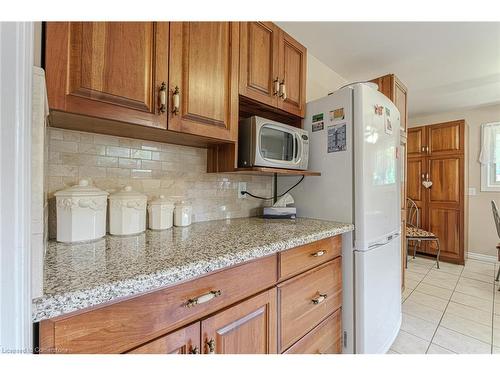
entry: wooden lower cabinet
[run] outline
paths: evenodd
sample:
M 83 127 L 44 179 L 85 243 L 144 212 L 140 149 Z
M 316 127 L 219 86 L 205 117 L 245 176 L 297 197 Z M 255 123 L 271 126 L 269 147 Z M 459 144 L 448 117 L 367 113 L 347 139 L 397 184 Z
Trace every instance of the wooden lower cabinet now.
M 269 354 L 276 353 L 277 349 L 276 340 L 277 336 L 276 323 L 276 289 L 273 288 L 235 306 L 218 313 L 211 317 L 202 321 L 202 333 L 203 353 L 208 354 Z
M 200 323 L 198 322 L 163 336 L 148 343 L 142 345 L 126 353 L 129 354 L 200 354 Z
M 341 322 L 342 310 L 339 309 L 327 318 L 291 347 L 283 353 L 285 354 L 340 354 L 342 351 L 342 345 Z

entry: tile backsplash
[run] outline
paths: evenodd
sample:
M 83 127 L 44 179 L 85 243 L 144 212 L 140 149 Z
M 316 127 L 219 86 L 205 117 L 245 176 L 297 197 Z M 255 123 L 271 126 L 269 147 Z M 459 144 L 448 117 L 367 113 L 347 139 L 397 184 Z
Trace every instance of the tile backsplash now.
M 230 218 L 254 216 L 259 214 L 259 207 L 271 203 L 252 198 L 238 199 L 237 194 L 238 182 L 243 181 L 247 182 L 247 189 L 254 194 L 268 197 L 272 195 L 272 177 L 246 175 L 206 173 L 207 157 L 207 149 L 196 148 L 81 132 L 51 128 L 47 129 L 48 160 L 46 182 L 49 204 L 49 238 L 56 238 L 56 225 L 55 192 L 75 184 L 82 178 L 89 179 L 96 186 L 111 193 L 129 184 L 136 190 L 143 192 L 150 198 L 156 197 L 161 194 L 167 196 L 182 196 L 190 200 L 193 206 L 193 222 Z

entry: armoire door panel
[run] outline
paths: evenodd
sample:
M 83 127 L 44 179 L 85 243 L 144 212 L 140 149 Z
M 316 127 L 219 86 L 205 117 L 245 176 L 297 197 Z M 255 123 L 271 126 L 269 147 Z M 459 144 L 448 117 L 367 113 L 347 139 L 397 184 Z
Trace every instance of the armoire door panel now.
M 462 229 L 460 223 L 460 210 L 458 209 L 439 206 L 429 205 L 428 212 L 428 227 L 430 231 L 437 235 L 440 241 L 441 254 L 445 257 L 460 259 L 460 244 L 463 239 Z M 428 242 L 427 251 L 433 254 L 437 253 L 436 243 Z
M 407 148 L 407 153 L 408 157 L 421 156 L 426 154 L 425 150 L 426 144 L 426 127 L 417 127 L 408 129 Z
M 170 52 L 169 99 L 173 107 L 175 90 L 179 89 L 179 106 L 178 111 L 171 110 L 168 129 L 230 141 L 236 140 L 238 93 L 238 62 L 239 24 L 228 22 L 177 22 L 171 24 Z
M 399 80 L 395 79 L 394 86 L 395 91 L 394 96 L 394 104 L 398 109 L 400 113 L 400 127 L 401 131 L 407 133 L 407 90 L 402 84 Z
M 285 86 L 285 96 L 278 99 L 278 107 L 286 111 L 294 114 L 298 116 L 304 117 L 305 107 L 305 98 L 306 50 L 304 47 L 283 31 L 280 40 L 280 75 L 280 79 Z
M 459 157 L 451 157 L 447 158 L 430 158 L 428 162 L 429 179 L 432 181 L 432 186 L 427 190 L 429 191 L 428 198 L 429 203 L 438 202 L 443 202 L 459 205 L 462 195 L 460 185 L 463 172 L 463 160 Z
M 240 54 L 239 93 L 245 96 L 271 106 L 277 106 L 278 94 L 277 86 L 278 74 L 278 58 L 279 30 L 272 22 L 240 22 Z
M 449 154 L 463 153 L 464 142 L 463 138 L 464 136 L 463 121 L 455 121 L 446 123 L 433 125 L 428 127 L 428 134 L 427 134 L 429 150 L 429 155 L 436 156 L 438 155 Z
M 418 158 L 414 159 L 407 159 L 407 196 L 418 204 L 419 203 L 423 203 L 425 196 L 424 197 L 425 189 L 422 183 L 422 175 L 425 175 L 425 160 L 422 158 Z

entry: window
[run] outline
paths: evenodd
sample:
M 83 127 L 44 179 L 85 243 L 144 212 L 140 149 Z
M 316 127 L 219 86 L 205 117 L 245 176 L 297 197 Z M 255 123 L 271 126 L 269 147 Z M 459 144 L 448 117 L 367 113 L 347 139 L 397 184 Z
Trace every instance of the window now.
M 481 191 L 500 191 L 500 122 L 484 124 L 481 127 L 481 152 L 480 156 L 481 170 Z

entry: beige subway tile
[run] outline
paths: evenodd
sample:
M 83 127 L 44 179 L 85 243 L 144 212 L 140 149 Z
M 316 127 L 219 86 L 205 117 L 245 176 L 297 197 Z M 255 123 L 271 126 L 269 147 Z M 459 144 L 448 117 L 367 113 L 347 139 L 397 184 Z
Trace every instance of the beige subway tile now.
M 53 164 L 48 166 L 47 171 L 49 177 L 54 177 L 61 176 L 59 177 L 70 176 L 78 176 L 78 167 L 76 166 L 64 165 L 57 165 Z
M 151 151 L 134 149 L 131 149 L 130 152 L 130 157 L 136 159 L 142 159 L 151 160 Z
M 79 144 L 78 145 L 78 152 L 81 153 L 88 154 L 101 155 L 105 155 L 106 151 L 106 147 L 103 145 L 81 143 Z
M 78 152 L 78 143 L 74 142 L 65 141 L 57 140 L 51 140 L 49 146 L 49 151 L 54 152 L 63 152 L 74 153 Z
M 62 164 L 61 153 L 57 152 L 49 152 L 48 155 L 48 160 L 47 160 L 49 164 Z
M 141 166 L 143 169 L 160 170 L 162 169 L 162 165 L 161 162 L 157 161 L 147 160 L 142 160 L 141 162 Z
M 152 176 L 152 172 L 151 170 L 141 169 L 132 169 L 131 172 L 131 177 L 134 178 L 151 178 Z
M 81 136 L 79 132 L 74 131 L 64 130 L 63 133 L 63 140 L 67 141 L 80 142 L 81 140 Z
M 94 143 L 96 144 L 110 146 L 118 146 L 119 144 L 119 140 L 120 138 L 112 136 L 105 135 L 99 134 L 95 134 L 94 137 Z
M 136 159 L 119 158 L 119 167 L 122 168 L 133 169 L 137 169 L 141 167 L 141 161 Z
M 63 130 L 59 129 L 52 128 L 48 128 L 48 136 L 49 140 L 63 140 Z
M 94 134 L 90 133 L 82 132 L 80 134 L 80 142 L 83 143 L 87 143 L 91 144 L 94 143 Z
M 125 178 L 130 177 L 130 169 L 118 168 L 110 167 L 112 168 L 106 168 L 106 173 L 107 177 L 120 177 Z
M 102 167 L 88 166 L 80 166 L 79 169 L 79 176 L 82 177 L 106 177 L 106 168 Z
M 117 157 L 99 156 L 98 156 L 96 160 L 96 164 L 97 166 L 108 167 L 118 167 L 118 159 Z
M 133 139 L 123 138 L 119 138 L 119 144 L 121 147 L 134 148 L 141 148 L 142 144 L 142 141 Z
M 128 158 L 130 155 L 130 149 L 128 148 L 113 146 L 106 146 L 106 156 L 123 157 Z

